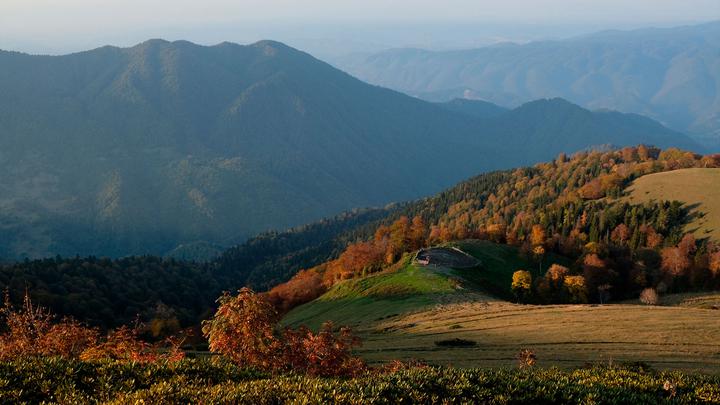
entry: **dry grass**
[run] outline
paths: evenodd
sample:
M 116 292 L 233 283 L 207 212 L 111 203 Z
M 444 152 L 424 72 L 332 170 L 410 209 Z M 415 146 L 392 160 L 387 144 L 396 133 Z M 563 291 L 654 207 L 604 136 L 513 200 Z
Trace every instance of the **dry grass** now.
M 641 177 L 628 187 L 629 196 L 627 197 L 630 202 L 637 203 L 653 200 L 675 200 L 683 202 L 692 209 L 691 213 L 697 216 L 687 227 L 686 231 L 692 231 L 698 239 L 710 237 L 716 240 L 720 240 L 720 169 L 693 168 L 653 174 Z
M 704 309 L 720 309 L 720 293 L 698 292 L 690 293 L 674 294 L 661 297 L 661 305 L 686 307 Z M 720 313 L 718 315 L 720 318 Z
M 537 354 L 539 366 L 575 367 L 590 363 L 646 362 L 659 369 L 677 369 L 720 372 L 720 310 L 713 310 L 710 303 L 720 299 L 720 294 L 688 294 L 662 297 L 663 306 L 641 306 L 638 301 L 601 306 L 585 305 L 557 305 L 541 306 L 513 304 L 486 294 L 487 289 L 500 291 L 502 286 L 509 285 L 512 271 L 527 266 L 512 248 L 487 242 L 469 241 L 461 244 L 465 251 L 482 260 L 483 268 L 470 271 L 458 271 L 440 267 L 411 265 L 397 271 L 342 283 L 320 299 L 296 308 L 282 321 L 286 325 L 306 324 L 315 327 L 327 319 L 339 325 L 351 325 L 365 343 L 357 352 L 372 364 L 397 359 L 417 359 L 436 364 L 450 364 L 461 367 L 517 367 L 517 357 L 520 349 L 531 349 Z M 473 347 L 442 346 L 435 343 L 460 339 L 475 342 Z M 386 292 L 397 290 L 403 293 L 395 296 Z
M 614 305 L 596 306 L 564 305 L 542 306 L 518 305 L 497 301 L 489 301 L 449 305 L 388 320 L 361 331 L 365 342 L 360 354 L 373 363 L 395 358 L 424 360 L 428 362 L 466 367 L 515 367 L 518 350 L 528 347 L 536 352 L 539 366 L 575 367 L 588 363 L 630 362 L 639 361 L 646 362 L 659 369 L 681 369 L 720 372 L 720 311 L 682 307 L 651 307 L 636 305 Z M 478 346 L 470 348 L 455 348 L 437 347 L 435 341 L 458 338 L 476 342 Z

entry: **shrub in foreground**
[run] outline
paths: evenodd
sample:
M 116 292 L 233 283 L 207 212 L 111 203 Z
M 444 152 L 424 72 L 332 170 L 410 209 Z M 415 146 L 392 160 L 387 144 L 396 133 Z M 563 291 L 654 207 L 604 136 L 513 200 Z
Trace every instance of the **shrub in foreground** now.
M 305 373 L 315 376 L 350 376 L 362 373 L 365 369 L 364 361 L 351 355 L 351 350 L 360 344 L 359 339 L 353 335 L 349 328 L 341 328 L 336 335 L 330 322 L 323 324 L 318 334 L 305 327 L 294 329 L 287 328 L 281 332 L 277 331 L 277 312 L 268 301 L 248 288 L 242 288 L 236 296 L 226 293 L 218 299 L 219 306 L 213 318 L 203 323 L 203 332 L 209 343 L 210 350 L 225 356 L 239 366 L 256 368 L 267 371 L 279 372 L 292 371 Z
M 42 357 L 55 357 L 98 361 L 106 359 L 139 362 L 176 361 L 184 358 L 184 352 L 180 350 L 181 340 L 170 338 L 158 345 L 152 345 L 139 339 L 140 325 L 132 328 L 125 326 L 111 331 L 102 338 L 99 329 L 84 325 L 71 318 L 66 317 L 58 320 L 50 311 L 40 306 L 34 305 L 26 293 L 21 309 L 14 308 L 7 297 L 3 306 L 0 310 L 0 361 L 9 361 L 18 359 Z
M 0 363 L 0 403 L 40 402 L 61 403 L 106 403 L 117 404 L 138 403 L 171 404 L 178 403 L 251 404 L 304 403 L 530 403 L 596 403 L 619 404 L 662 403 L 720 403 L 720 376 L 692 375 L 675 372 L 660 373 L 626 368 L 591 368 L 568 371 L 535 368 L 498 370 L 427 367 L 400 368 L 396 371 L 385 373 L 368 373 L 352 378 L 325 378 L 295 375 L 270 375 L 241 368 L 221 359 L 207 360 L 187 359 L 174 363 L 85 362 L 56 358 L 36 358 Z

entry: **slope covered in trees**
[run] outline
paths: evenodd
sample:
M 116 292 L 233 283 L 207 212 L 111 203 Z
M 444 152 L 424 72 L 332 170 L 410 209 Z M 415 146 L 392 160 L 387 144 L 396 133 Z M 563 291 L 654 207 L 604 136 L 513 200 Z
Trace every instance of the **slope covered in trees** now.
M 645 288 L 679 291 L 720 287 L 720 245 L 714 240 L 698 240 L 684 233 L 683 226 L 690 220 L 688 208 L 677 201 L 653 201 L 634 205 L 620 199 L 624 189 L 633 179 L 652 173 L 691 167 L 717 167 L 720 163 L 717 155 L 704 157 L 675 149 L 664 150 L 640 146 L 617 151 L 580 153 L 570 157 L 561 154 L 555 161 L 526 168 L 480 176 L 436 196 L 410 205 L 391 223 L 389 217 L 371 239 L 352 244 L 336 259 L 300 273 L 288 282 L 270 291 L 268 298 L 285 311 L 317 297 L 342 280 L 359 277 L 391 267 L 403 254 L 427 245 L 471 238 L 484 239 L 519 247 L 521 253 L 541 264 L 550 251 L 576 260 L 572 267 L 558 266 L 547 273 L 520 268 L 511 285 L 518 299 L 530 302 L 603 302 L 611 297 L 624 298 L 636 296 Z
M 652 143 L 660 146 L 697 147 L 691 140 L 656 123 L 633 116 L 592 113 L 559 101 L 541 101 L 504 114 L 490 106 L 440 106 L 364 83 L 304 53 L 270 40 L 247 46 L 225 43 L 208 48 L 183 41 L 152 40 L 128 49 L 108 47 L 65 56 L 36 56 L 0 51 L 0 170 L 9 175 L 0 178 L 0 257 L 7 259 L 48 256 L 157 254 L 213 256 L 212 245 L 230 246 L 267 229 L 284 229 L 354 208 L 416 198 L 438 191 L 478 172 L 525 165 L 594 145 Z M 172 250 L 181 243 L 188 249 Z
M 720 76 L 719 71 L 720 21 L 696 26 L 628 31 L 610 31 L 563 40 L 534 42 L 526 44 L 503 44 L 468 50 L 428 51 L 417 49 L 396 49 L 348 60 L 340 64 L 341 68 L 366 81 L 398 90 L 430 100 L 442 101 L 457 97 L 477 98 L 507 106 L 513 106 L 543 97 L 562 97 L 591 109 L 607 108 L 646 115 L 662 122 L 672 128 L 695 134 L 716 148 L 720 146 L 719 96 Z
M 233 290 L 247 284 L 264 291 L 296 275 L 289 283 L 275 287 L 268 296 L 283 311 L 315 298 L 341 280 L 360 277 L 394 266 L 405 254 L 426 245 L 473 238 L 485 239 L 517 248 L 531 264 L 540 258 L 547 267 L 551 253 L 571 258 L 559 276 L 583 276 L 587 282 L 583 287 L 589 301 L 600 300 L 598 287 L 608 283 L 614 288 L 608 292 L 614 298 L 636 298 L 640 289 L 659 286 L 676 291 L 711 288 L 717 284 L 718 246 L 703 240 L 693 244 L 683 238 L 683 225 L 689 218 L 686 210 L 680 203 L 650 202 L 634 206 L 618 198 L 627 184 L 645 174 L 690 167 L 718 167 L 718 156 L 701 156 L 678 150 L 640 147 L 608 152 L 586 152 L 531 167 L 480 175 L 430 198 L 382 209 L 359 211 L 285 232 L 264 234 L 228 251 L 213 263 L 199 265 L 152 258 L 104 259 L 51 259 L 0 266 L 0 287 L 10 289 L 11 297 L 19 304 L 26 288 L 34 300 L 62 315 L 70 315 L 107 327 L 125 323 L 139 313 L 144 320 L 176 318 L 181 326 L 190 326 L 207 316 L 221 290 Z M 543 274 L 533 272 L 531 301 L 544 302 L 571 299 L 551 289 Z M 501 277 L 510 289 L 509 272 Z

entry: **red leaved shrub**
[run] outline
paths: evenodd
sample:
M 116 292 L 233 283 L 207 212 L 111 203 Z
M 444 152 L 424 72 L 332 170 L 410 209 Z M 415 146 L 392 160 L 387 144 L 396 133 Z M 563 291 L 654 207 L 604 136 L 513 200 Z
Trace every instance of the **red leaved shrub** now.
M 365 370 L 364 363 L 358 358 L 352 356 L 351 350 L 360 343 L 349 328 L 343 328 L 336 334 L 331 323 L 325 323 L 317 334 L 305 327 L 301 327 L 295 330 L 288 328 L 281 333 L 276 332 L 277 314 L 272 305 L 262 296 L 257 294 L 248 288 L 242 288 L 236 296 L 226 293 L 218 299 L 219 306 L 213 318 L 203 323 L 203 334 L 208 339 L 211 351 L 222 354 L 238 365 L 250 366 L 269 371 L 297 371 L 317 376 L 344 376 L 355 375 Z

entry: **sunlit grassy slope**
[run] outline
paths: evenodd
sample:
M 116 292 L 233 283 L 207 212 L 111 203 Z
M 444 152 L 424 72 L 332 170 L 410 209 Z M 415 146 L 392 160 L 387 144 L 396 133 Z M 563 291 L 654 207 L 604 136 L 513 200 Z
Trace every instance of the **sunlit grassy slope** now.
M 627 189 L 629 201 L 636 203 L 652 200 L 677 200 L 683 202 L 692 209 L 694 217 L 693 221 L 687 225 L 686 231 L 692 231 L 698 239 L 710 237 L 716 240 L 720 240 L 720 169 L 691 168 L 647 175 L 638 179 Z
M 674 368 L 719 372 L 720 368 L 720 311 L 711 309 L 712 305 L 693 305 L 695 297 L 685 297 L 662 307 L 648 307 L 630 303 L 599 306 L 595 305 L 557 305 L 539 306 L 514 304 L 491 295 L 487 291 L 501 291 L 514 270 L 531 266 L 511 247 L 476 241 L 467 241 L 456 244 L 483 262 L 483 268 L 459 271 L 442 267 L 408 265 L 395 272 L 376 275 L 339 284 L 318 300 L 297 308 L 287 315 L 283 323 L 296 326 L 303 323 L 315 328 L 325 320 L 333 320 L 336 324 L 352 326 L 365 342 L 357 352 L 372 364 L 395 359 L 419 359 L 438 364 L 450 364 L 462 367 L 514 367 L 516 353 L 523 348 L 532 348 L 537 354 L 541 366 L 575 367 L 590 362 L 616 362 L 645 361 L 658 368 Z M 440 347 L 435 342 L 455 338 L 470 340 L 477 344 L 473 347 Z M 544 268 L 553 262 L 562 262 L 563 258 L 545 259 Z M 713 299 L 709 294 L 701 299 L 704 304 Z

